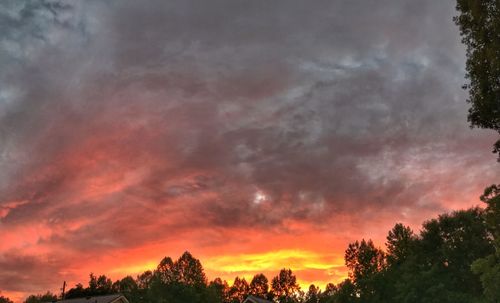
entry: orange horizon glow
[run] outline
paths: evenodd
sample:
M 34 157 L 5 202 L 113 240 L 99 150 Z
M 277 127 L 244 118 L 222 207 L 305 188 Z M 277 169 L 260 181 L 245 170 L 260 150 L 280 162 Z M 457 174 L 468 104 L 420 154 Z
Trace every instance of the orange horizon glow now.
M 60 266 L 57 273 L 60 279 L 51 283 L 52 286 L 24 291 L 2 291 L 3 295 L 8 296 L 16 302 L 21 302 L 30 294 L 42 294 L 49 290 L 58 294 L 61 282 L 66 280 L 70 289 L 77 283 L 87 284 L 88 274 L 92 272 L 97 275 L 105 274 L 114 281 L 129 275 L 135 276 L 147 270 L 154 270 L 163 257 L 168 256 L 175 260 L 186 250 L 190 251 L 202 264 L 209 280 L 219 277 L 231 285 L 236 276 L 243 277 L 249 282 L 255 274 L 262 273 L 270 280 L 283 268 L 292 268 L 302 289 L 306 291 L 310 284 L 314 284 L 322 289 L 329 283 L 337 284 L 347 277 L 347 270 L 344 265 L 343 255 L 348 243 L 365 238 L 372 238 L 378 246 L 383 248 L 386 233 L 395 223 L 390 210 L 378 212 L 378 216 L 369 221 L 362 221 L 364 213 L 359 213 L 357 219 L 344 213 L 335 214 L 335 229 L 295 220 L 287 219 L 283 225 L 287 228 L 255 229 L 243 227 L 213 230 L 209 228 L 179 230 L 173 241 L 157 239 L 129 247 L 115 248 L 115 243 L 104 239 L 100 242 L 112 248 L 105 254 L 96 256 L 88 255 L 83 258 L 83 263 L 71 262 L 85 256 L 80 252 L 62 244 L 47 244 L 46 239 L 62 237 L 69 232 L 77 232 L 96 219 L 100 220 L 110 218 L 104 213 L 91 218 L 84 218 L 72 221 L 63 226 L 52 225 L 41 222 L 35 225 L 17 226 L 4 236 L 8 239 L 0 244 L 0 249 L 8 252 L 22 247 L 24 253 L 33 255 L 48 261 L 47 256 L 56 249 L 68 262 Z M 124 183 L 112 177 L 110 182 L 106 182 L 106 176 L 102 176 L 89 183 L 90 190 L 80 190 L 89 199 L 123 190 Z M 181 221 L 186 210 L 185 205 L 199 205 L 192 198 L 173 206 L 168 206 L 168 215 L 171 220 Z M 453 207 L 469 207 L 480 187 L 471 188 L 469 197 L 462 195 L 462 203 L 454 202 Z M 417 219 L 434 216 L 439 212 L 435 211 L 421 214 L 403 223 L 410 225 L 417 233 L 420 224 Z M 137 225 L 136 228 L 145 232 L 154 232 L 156 225 L 148 226 Z M 257 206 L 266 208 L 273 201 L 262 201 Z M 24 203 L 10 203 L 9 212 Z M 206 241 L 213 237 L 216 244 L 207 245 Z M 188 174 L 183 180 L 188 183 L 193 174 Z M 204 197 L 216 196 L 214 193 L 203 193 Z M 227 242 L 223 239 L 239 239 Z M 124 224 L 121 219 L 116 224 Z M 132 219 L 136 214 L 130 213 Z M 374 211 L 368 208 L 367 213 Z
M 363 238 L 372 238 L 379 247 L 383 248 L 386 233 L 394 223 L 389 214 L 381 213 L 378 219 L 360 226 L 342 236 L 327 229 L 319 229 L 313 225 L 292 221 L 286 223 L 288 230 L 293 233 L 284 233 L 278 230 L 256 231 L 241 229 L 220 231 L 225 237 L 232 238 L 241 237 L 241 241 L 225 243 L 219 246 L 207 247 L 195 245 L 211 233 L 202 230 L 198 232 L 190 231 L 180 234 L 176 242 L 157 241 L 130 248 L 116 249 L 96 258 L 86 259 L 84 264 L 70 263 L 58 271 L 62 279 L 51 287 L 24 292 L 3 291 L 2 294 L 11 298 L 16 302 L 21 302 L 30 294 L 40 294 L 50 291 L 57 293 L 63 280 L 68 283 L 68 289 L 78 283 L 87 284 L 89 272 L 98 275 L 104 274 L 114 281 L 129 275 L 135 277 L 147 270 L 154 270 L 163 257 L 168 256 L 175 260 L 186 250 L 190 251 L 194 257 L 200 259 L 209 281 L 217 277 L 227 281 L 231 286 L 235 277 L 245 278 L 249 283 L 255 274 L 262 273 L 270 280 L 283 268 L 290 268 L 297 277 L 298 283 L 303 290 L 307 290 L 311 283 L 323 289 L 329 283 L 337 284 L 347 277 L 347 270 L 344 265 L 343 254 L 348 243 Z M 41 245 L 40 240 L 61 233 L 56 229 L 51 229 L 41 225 L 37 227 L 23 227 L 16 232 L 17 235 L 31 235 L 23 238 L 14 237 L 7 242 L 3 249 L 25 246 L 27 252 L 34 253 L 42 257 L 55 248 Z M 347 231 L 347 227 L 353 224 L 353 218 L 338 216 L 337 227 Z M 85 224 L 85 222 L 73 221 L 69 230 L 76 230 Z M 61 251 L 67 251 L 68 258 L 78 258 L 78 254 L 67 250 L 68 248 L 60 247 Z M 417 233 L 419 225 L 407 221 Z M 385 226 L 381 229 L 374 233 L 374 226 Z M 288 243 L 296 244 L 286 249 Z M 267 250 L 262 249 L 263 244 Z M 172 252 L 167 254 L 160 252 Z
M 282 249 L 268 252 L 233 255 L 223 255 L 200 258 L 209 282 L 217 277 L 226 281 L 231 287 L 235 277 L 245 278 L 249 284 L 254 275 L 262 273 L 268 278 L 270 286 L 273 277 L 277 275 L 280 269 L 284 268 L 291 269 L 297 277 L 297 281 L 302 290 L 307 290 L 311 283 L 322 289 L 329 283 L 337 284 L 348 277 L 343 261 L 343 255 L 333 254 L 323 254 L 305 250 L 295 249 Z M 106 270 L 92 272 L 97 275 L 104 274 L 114 281 L 129 276 L 135 277 L 148 270 L 154 271 L 160 260 L 156 260 L 134 263 L 128 266 L 109 267 L 105 266 Z M 26 299 L 26 294 L 22 292 L 2 292 L 1 294 L 9 297 L 17 302 Z M 67 281 L 67 290 L 78 283 L 82 283 L 85 288 L 90 272 L 82 276 L 82 280 Z M 58 289 L 46 289 L 56 294 L 60 293 Z M 41 291 L 32 294 L 41 294 L 46 292 Z M 317 279 L 318 275 L 325 279 Z

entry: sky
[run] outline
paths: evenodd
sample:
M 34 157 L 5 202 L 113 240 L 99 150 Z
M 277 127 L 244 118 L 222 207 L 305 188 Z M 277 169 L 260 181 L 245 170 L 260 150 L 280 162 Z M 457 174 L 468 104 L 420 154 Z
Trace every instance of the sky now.
M 417 230 L 422 222 L 444 212 L 480 205 L 478 195 L 500 176 L 492 149 L 495 132 L 468 128 L 465 78 L 465 51 L 452 18 L 455 14 L 454 0 L 436 0 L 220 1 L 9 1 L 0 2 L 0 292 L 20 303 L 29 293 L 58 292 L 64 280 L 72 287 L 78 282 L 86 284 L 90 271 L 116 279 L 154 268 L 165 255 L 177 259 L 186 249 L 201 260 L 208 278 L 222 277 L 231 283 L 235 276 L 250 278 L 261 271 L 271 278 L 282 268 L 291 268 L 303 287 L 341 281 L 347 274 L 342 257 L 348 243 L 365 238 L 382 247 L 388 230 L 399 221 Z

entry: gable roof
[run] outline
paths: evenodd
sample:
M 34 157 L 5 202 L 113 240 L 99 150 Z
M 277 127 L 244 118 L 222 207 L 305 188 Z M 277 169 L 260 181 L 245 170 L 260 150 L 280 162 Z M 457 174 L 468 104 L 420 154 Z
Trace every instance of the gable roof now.
M 62 300 L 55 302 L 58 303 L 117 303 L 121 301 L 125 303 L 129 303 L 128 301 L 123 295 L 119 294 L 114 294 L 112 295 L 96 296 L 90 297 L 86 297 L 70 299 Z
M 243 303 L 274 303 L 271 301 L 267 300 L 251 295 L 247 297 Z

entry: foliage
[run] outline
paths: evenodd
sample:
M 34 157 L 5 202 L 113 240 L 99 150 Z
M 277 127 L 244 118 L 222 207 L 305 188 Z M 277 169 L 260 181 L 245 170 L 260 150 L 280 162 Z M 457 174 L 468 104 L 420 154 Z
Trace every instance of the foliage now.
M 500 288 L 499 284 L 500 278 L 500 257 L 497 252 L 497 254 L 493 254 L 477 260 L 472 264 L 472 271 L 480 276 L 480 280 L 482 284 L 484 291 L 484 296 L 487 302 L 498 302 L 500 295 Z
M 9 299 L 9 298 L 2 295 L 0 295 L 0 303 L 13 303 L 13 301 Z
M 357 296 L 373 299 L 371 298 L 377 294 L 375 285 L 378 280 L 376 277 L 378 273 L 382 271 L 385 266 L 385 257 L 384 252 L 380 249 L 376 248 L 371 240 L 367 241 L 363 240 L 360 242 L 357 241 L 348 245 L 345 255 L 345 263 L 349 270 L 349 277 L 356 287 L 357 292 Z
M 84 288 L 82 284 L 78 284 L 73 288 L 69 289 L 65 295 L 65 299 L 78 298 L 80 297 L 106 295 L 115 293 L 118 291 L 115 289 L 113 289 L 113 284 L 111 280 L 104 275 L 96 276 L 91 272 L 89 275 L 88 287 Z
M 236 277 L 234 281 L 232 286 L 230 287 L 229 294 L 230 302 L 234 303 L 238 303 L 242 302 L 249 293 L 249 285 L 245 279 L 243 278 Z
M 390 265 L 396 265 L 400 264 L 406 260 L 409 256 L 414 246 L 416 238 L 411 228 L 400 223 L 398 223 L 389 231 L 386 244 L 387 250 L 387 263 Z
M 305 293 L 304 303 L 318 303 L 320 298 L 321 293 L 320 289 L 313 284 L 311 284 L 306 294 Z
M 129 276 L 127 276 L 122 279 L 114 282 L 112 288 L 113 292 L 120 293 L 124 295 L 129 301 L 130 302 L 138 302 L 140 298 L 139 291 L 139 287 L 136 281 L 133 277 Z
M 272 279 L 272 293 L 273 295 L 279 303 L 290 303 L 299 301 L 298 297 L 300 288 L 297 282 L 296 276 L 293 274 L 291 269 L 282 269 L 277 276 Z
M 483 212 L 477 208 L 442 215 L 437 219 L 430 220 L 425 223 L 407 261 L 397 266 L 393 266 L 388 274 L 396 274 L 396 288 L 391 292 L 396 294 L 395 298 L 402 302 L 419 302 L 423 300 L 427 302 L 473 302 L 480 299 L 482 290 L 479 279 L 471 271 L 470 265 L 475 260 L 491 253 L 492 247 L 484 222 Z
M 454 18 L 455 23 L 459 26 L 462 37 L 462 42 L 467 46 L 467 60 L 466 64 L 468 83 L 463 87 L 469 90 L 469 97 L 468 101 L 471 105 L 468 117 L 471 126 L 492 129 L 500 133 L 500 0 L 457 0 L 456 9 L 460 14 Z M 487 204 L 483 215 L 487 232 L 494 251 L 479 258 L 472 263 L 471 268 L 474 273 L 478 275 L 483 290 L 484 302 L 500 302 L 500 185 L 492 185 L 486 189 L 480 199 Z M 493 151 L 499 154 L 498 161 L 500 161 L 500 139 L 494 145 Z
M 208 290 L 210 298 L 212 298 L 211 302 L 230 302 L 230 296 L 228 283 L 219 278 L 215 278 L 214 280 L 209 283 Z
M 202 287 L 207 283 L 203 268 L 200 261 L 192 256 L 187 250 L 173 265 L 173 275 L 175 282 L 196 287 Z
M 260 273 L 262 274 L 257 274 L 253 277 L 249 286 L 249 293 L 253 295 L 264 299 L 268 298 L 269 294 L 269 285 L 267 277 L 264 274 Z
M 65 296 L 65 299 L 69 299 L 83 297 L 87 296 L 88 290 L 89 289 L 85 289 L 81 283 L 78 283 L 72 288 L 68 290 Z
M 454 19 L 455 23 L 459 26 L 462 37 L 462 42 L 466 45 L 467 49 L 466 76 L 470 82 L 463 87 L 469 91 L 469 97 L 467 101 L 472 105 L 469 110 L 468 119 L 472 127 L 476 127 L 492 129 L 500 133 L 500 38 L 500 2 L 497 0 L 457 0 L 456 8 L 459 13 Z M 499 153 L 499 162 L 500 160 L 500 140 L 498 140 L 494 146 L 494 152 Z
M 424 223 L 418 236 L 410 228 L 398 223 L 388 233 L 385 254 L 369 240 L 356 241 L 348 246 L 345 256 L 346 264 L 349 270 L 349 279 L 321 295 L 319 301 L 323 303 L 360 302 L 366 303 L 379 302 L 398 302 L 407 303 L 430 302 L 464 302 L 497 302 L 500 298 L 498 283 L 500 270 L 498 250 L 498 205 L 499 187 L 493 187 L 486 190 L 481 199 L 488 205 L 486 209 L 473 208 L 442 215 Z
M 214 287 L 210 288 L 207 285 L 206 277 L 200 261 L 192 256 L 189 252 L 185 252 L 179 259 L 174 262 L 168 257 L 164 258 L 160 263 L 154 272 L 146 272 L 138 278 L 144 282 L 139 283 L 139 291 L 142 292 L 141 299 L 148 302 L 205 302 L 208 297 L 217 302 L 222 296 Z
M 494 252 L 486 256 L 475 261 L 472 265 L 472 271 L 479 275 L 487 302 L 498 302 L 500 298 L 500 288 L 499 284 L 500 278 L 500 185 L 492 185 L 486 189 L 480 199 L 487 204 L 485 211 L 485 222 L 492 239 L 494 248 Z
M 57 300 L 58 299 L 57 296 L 49 291 L 48 290 L 45 294 L 31 295 L 23 302 L 28 303 L 36 303 L 49 302 L 53 302 Z

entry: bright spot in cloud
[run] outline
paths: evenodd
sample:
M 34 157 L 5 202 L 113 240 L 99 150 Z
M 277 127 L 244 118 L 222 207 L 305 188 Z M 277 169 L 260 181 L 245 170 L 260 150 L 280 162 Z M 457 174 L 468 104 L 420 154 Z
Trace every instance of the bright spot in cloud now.
M 262 192 L 261 191 L 257 191 L 254 195 L 254 200 L 252 201 L 256 204 L 259 204 L 267 200 L 267 196 Z

